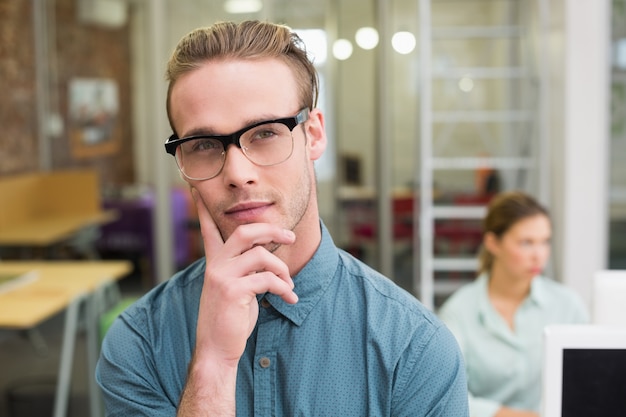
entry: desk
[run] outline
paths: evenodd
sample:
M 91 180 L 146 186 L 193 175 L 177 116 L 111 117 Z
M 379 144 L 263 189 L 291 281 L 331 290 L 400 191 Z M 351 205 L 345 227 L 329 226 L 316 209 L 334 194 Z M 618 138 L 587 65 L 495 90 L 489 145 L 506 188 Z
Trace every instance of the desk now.
M 46 172 L 36 172 L 19 175 L 0 177 L 0 197 L 3 201 L 0 205 L 0 246 L 33 247 L 40 248 L 67 241 L 79 250 L 90 249 L 95 240 L 88 235 L 89 229 L 114 220 L 117 216 L 114 211 L 102 210 L 98 174 L 93 170 L 61 170 Z
M 98 319 L 103 291 L 132 270 L 131 262 L 124 261 L 32 261 L 0 261 L 0 274 L 23 274 L 34 270 L 38 278 L 21 286 L 0 294 L 0 328 L 19 330 L 29 330 L 65 309 L 65 318 L 64 331 L 55 399 L 54 417 L 63 417 L 67 414 L 74 349 L 77 334 L 79 317 L 82 310 L 86 320 L 88 358 L 90 409 L 92 417 L 102 416 L 99 391 L 94 378 L 95 367 L 99 351 Z
M 82 229 L 91 226 L 104 224 L 115 220 L 118 216 L 116 210 L 108 210 L 99 212 L 52 216 L 39 218 L 28 222 L 4 226 L 0 231 L 0 246 L 49 246 L 72 237 Z

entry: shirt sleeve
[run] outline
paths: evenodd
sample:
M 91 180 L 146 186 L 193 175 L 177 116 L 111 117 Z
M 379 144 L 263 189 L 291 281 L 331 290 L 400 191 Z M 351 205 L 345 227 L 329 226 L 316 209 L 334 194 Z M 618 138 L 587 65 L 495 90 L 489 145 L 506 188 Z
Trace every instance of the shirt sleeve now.
M 447 328 L 440 323 L 438 327 L 427 340 L 419 336 L 414 337 L 412 342 L 405 352 L 403 359 L 399 365 L 398 389 L 394 390 L 393 407 L 392 416 L 413 416 L 420 415 L 432 417 L 469 416 L 466 375 L 462 355 L 454 337 Z
M 160 385 L 155 375 L 155 367 L 150 363 L 153 356 L 150 352 L 150 347 L 146 340 L 132 323 L 129 317 L 123 315 L 117 318 L 107 333 L 103 342 L 101 354 L 96 368 L 96 379 L 102 390 L 106 413 L 108 417 L 144 416 L 149 417 L 175 417 L 178 399 L 169 398 Z

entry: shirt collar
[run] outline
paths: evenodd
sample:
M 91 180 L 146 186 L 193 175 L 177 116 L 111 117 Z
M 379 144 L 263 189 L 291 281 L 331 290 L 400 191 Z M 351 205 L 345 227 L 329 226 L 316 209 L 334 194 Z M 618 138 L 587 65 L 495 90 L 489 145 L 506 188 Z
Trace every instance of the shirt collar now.
M 321 242 L 313 257 L 297 275 L 293 278 L 295 286 L 294 290 L 300 300 L 295 304 L 288 304 L 277 295 L 268 293 L 265 296 L 272 306 L 279 312 L 298 326 L 301 325 L 308 315 L 317 304 L 325 292 L 334 277 L 338 266 L 339 258 L 338 250 L 334 243 L 330 234 L 320 219 L 321 235 Z
M 540 275 L 539 275 L 532 279 L 530 292 L 526 300 L 544 307 L 549 301 L 549 296 L 546 292 L 544 278 Z M 485 313 L 484 309 L 489 305 L 488 296 L 488 284 L 489 276 L 487 273 L 483 273 L 477 278 L 478 284 L 481 288 L 479 293 L 481 298 L 480 303 L 482 312 Z
M 543 276 L 538 275 L 533 279 L 531 283 L 531 287 L 529 296 L 527 300 L 534 303 L 538 304 L 540 306 L 546 306 L 549 301 L 549 296 L 546 292 L 546 290 Z
M 486 273 L 482 273 L 477 279 L 477 285 L 480 287 L 477 295 L 478 301 L 479 317 L 486 329 L 496 337 L 514 346 L 518 345 L 514 334 L 503 319 L 496 310 L 489 299 L 488 288 L 489 275 Z
M 497 334 L 514 343 L 510 330 L 504 321 L 496 311 L 489 300 L 488 291 L 489 274 L 483 273 L 477 279 L 477 285 L 479 286 L 478 297 L 479 314 L 484 325 L 489 328 Z M 537 305 L 541 308 L 549 302 L 549 296 L 546 292 L 545 284 L 543 276 L 537 276 L 532 281 L 529 295 L 520 307 L 523 308 L 528 303 Z
M 487 320 L 492 315 L 492 309 L 488 294 L 488 285 L 489 275 L 486 273 L 482 273 L 476 280 L 476 284 L 478 285 L 479 289 L 477 296 L 478 298 L 478 302 L 479 310 L 483 320 Z

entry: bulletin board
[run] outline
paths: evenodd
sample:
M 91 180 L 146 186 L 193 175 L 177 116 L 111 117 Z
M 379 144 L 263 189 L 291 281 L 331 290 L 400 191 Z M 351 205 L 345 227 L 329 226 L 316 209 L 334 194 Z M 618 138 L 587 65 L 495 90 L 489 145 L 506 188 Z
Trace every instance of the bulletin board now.
M 119 124 L 119 103 L 117 83 L 113 79 L 97 78 L 75 78 L 69 82 L 69 130 L 72 154 L 76 158 L 89 158 L 118 153 L 121 144 L 121 130 Z

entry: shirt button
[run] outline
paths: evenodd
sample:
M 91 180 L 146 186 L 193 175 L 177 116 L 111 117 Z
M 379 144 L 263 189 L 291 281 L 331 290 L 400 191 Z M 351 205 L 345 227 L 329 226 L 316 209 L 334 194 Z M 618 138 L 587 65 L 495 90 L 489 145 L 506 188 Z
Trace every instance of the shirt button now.
M 266 298 L 262 298 L 261 303 L 261 305 L 263 308 L 267 308 L 271 306 L 271 305 L 267 299 Z
M 261 359 L 260 357 L 259 363 L 262 368 L 267 368 L 270 366 L 271 362 L 271 360 L 267 357 L 262 357 Z

